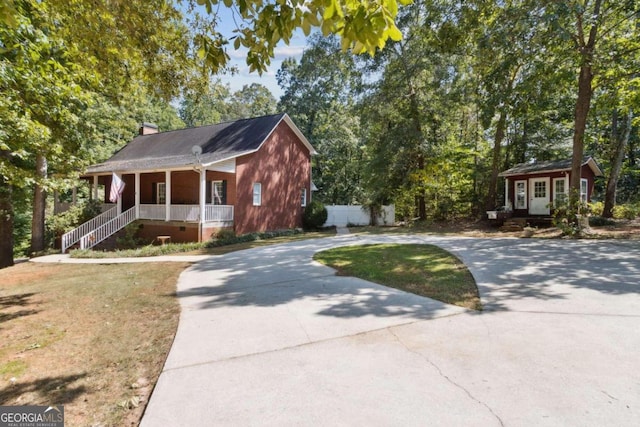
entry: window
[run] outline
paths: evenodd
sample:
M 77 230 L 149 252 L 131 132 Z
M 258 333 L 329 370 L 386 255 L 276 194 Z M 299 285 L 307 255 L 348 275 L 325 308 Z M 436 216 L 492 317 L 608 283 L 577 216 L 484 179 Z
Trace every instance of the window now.
M 261 206 L 261 183 L 254 183 L 253 186 L 253 205 L 256 206 Z
M 563 205 L 566 201 L 566 183 L 564 178 L 554 178 L 554 202 L 555 206 Z
M 302 207 L 306 207 L 307 203 L 307 189 L 305 188 L 304 187 L 301 191 L 301 205 Z
M 527 199 L 526 190 L 526 181 L 515 181 L 515 209 L 527 209 L 526 197 Z
M 211 181 L 211 191 L 210 195 L 211 199 L 211 203 L 215 205 L 226 205 L 226 181 L 218 180 L 220 181 Z
M 545 198 L 546 196 L 546 182 L 538 181 L 534 183 L 534 197 L 537 198 Z
M 587 202 L 588 196 L 588 180 L 583 178 L 582 177 L 580 184 L 580 200 L 585 203 Z
M 164 182 L 158 182 L 156 186 L 156 203 L 159 204 L 166 204 L 166 183 Z

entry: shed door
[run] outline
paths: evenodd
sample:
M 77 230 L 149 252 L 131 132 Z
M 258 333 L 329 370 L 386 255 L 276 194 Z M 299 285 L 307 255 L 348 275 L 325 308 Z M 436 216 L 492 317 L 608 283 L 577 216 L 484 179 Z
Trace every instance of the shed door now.
M 549 205 L 550 201 L 550 186 L 549 184 L 550 180 L 547 176 L 546 178 L 533 178 L 529 180 L 530 186 L 529 195 L 530 193 L 529 214 L 532 215 L 550 215 L 550 209 Z

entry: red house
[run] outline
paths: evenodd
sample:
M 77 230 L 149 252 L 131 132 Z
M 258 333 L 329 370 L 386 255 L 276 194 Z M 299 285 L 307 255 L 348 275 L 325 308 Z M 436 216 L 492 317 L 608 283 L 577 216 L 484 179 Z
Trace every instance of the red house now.
M 135 220 L 140 221 L 139 236 L 151 239 L 161 238 L 175 242 L 206 241 L 220 228 L 232 228 L 237 234 L 298 227 L 302 225 L 302 211 L 311 197 L 311 158 L 315 150 L 286 113 L 173 131 L 161 132 L 153 125 L 144 124 L 139 135 L 105 162 L 90 166 L 83 177 L 91 182 L 93 198 L 105 201 L 105 213 L 62 237 L 62 252 L 76 243 L 82 248 L 91 247 Z M 122 194 L 115 204 L 108 205 L 113 176 L 120 178 L 125 184 Z
M 551 207 L 558 202 L 566 199 L 568 192 L 571 175 L 571 159 L 557 161 L 551 161 L 520 164 L 499 174 L 500 176 L 505 178 L 505 211 L 511 211 L 515 217 L 524 217 L 547 216 L 551 215 Z M 581 187 L 580 196 L 582 200 L 586 202 L 590 201 L 593 190 L 595 177 L 602 176 L 602 172 L 592 157 L 585 157 L 582 162 L 581 175 Z M 489 219 L 497 219 L 491 218 L 492 213 L 488 211 Z

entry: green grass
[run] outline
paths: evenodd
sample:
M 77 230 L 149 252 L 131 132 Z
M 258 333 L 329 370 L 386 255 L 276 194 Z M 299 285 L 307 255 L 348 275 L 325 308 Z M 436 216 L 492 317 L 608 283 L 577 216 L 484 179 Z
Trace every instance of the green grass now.
M 0 270 L 0 332 L 0 405 L 31 404 L 35 405 L 64 404 L 67 425 L 80 426 L 98 425 L 109 426 L 138 425 L 144 406 L 159 375 L 174 338 L 180 311 L 175 294 L 177 278 L 188 263 L 158 263 L 103 265 L 65 264 L 43 264 L 27 262 Z M 148 386 L 132 386 L 142 378 Z M 142 403 L 123 407 L 122 402 Z
M 446 251 L 433 245 L 403 244 L 376 244 L 335 248 L 317 253 L 314 259 L 337 270 L 337 275 L 352 276 L 451 304 L 477 310 L 482 309 L 478 291 L 472 275 L 460 260 Z

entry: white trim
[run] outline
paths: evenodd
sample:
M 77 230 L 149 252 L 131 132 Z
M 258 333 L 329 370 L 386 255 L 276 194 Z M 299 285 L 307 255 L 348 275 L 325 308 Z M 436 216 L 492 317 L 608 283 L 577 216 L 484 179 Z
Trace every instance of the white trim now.
M 528 211 L 530 215 L 549 215 L 550 213 L 549 202 L 550 204 L 550 177 L 529 178 L 529 207 Z M 535 184 L 540 182 L 545 184 L 545 197 L 536 197 Z M 539 205 L 541 199 L 545 202 L 543 206 Z M 534 199 L 538 201 L 534 204 Z
M 301 191 L 301 205 L 302 207 L 306 207 L 307 205 L 307 188 L 302 188 Z
M 135 185 L 134 183 L 135 191 L 135 208 L 136 208 L 135 212 L 136 218 L 138 218 L 140 214 L 140 208 L 139 210 L 140 204 L 140 174 L 141 173 L 137 172 L 134 174 L 135 180 Z
M 206 170 L 204 167 L 200 169 L 199 192 L 199 196 L 200 214 L 199 220 L 200 224 L 204 224 L 205 220 L 206 212 Z M 203 236 L 200 234 L 199 239 Z M 200 229 L 200 233 L 203 232 Z
M 170 221 L 171 217 L 171 171 L 165 171 L 165 180 L 166 184 L 165 189 L 165 221 Z

